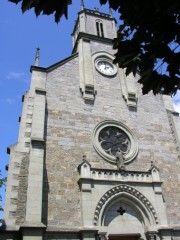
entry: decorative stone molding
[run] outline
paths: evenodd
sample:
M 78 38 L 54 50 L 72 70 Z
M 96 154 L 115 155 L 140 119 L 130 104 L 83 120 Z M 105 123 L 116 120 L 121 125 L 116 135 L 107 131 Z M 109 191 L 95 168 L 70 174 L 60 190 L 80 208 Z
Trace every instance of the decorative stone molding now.
M 92 54 L 92 60 L 93 64 L 97 59 L 103 58 L 104 59 L 109 59 L 110 62 L 113 62 L 114 58 L 114 56 L 109 53 L 108 53 L 104 51 L 100 51 L 98 52 L 94 52 L 96 53 Z
M 124 139 L 125 137 L 127 142 L 128 141 L 127 151 L 123 153 L 124 163 L 128 163 L 132 161 L 137 155 L 138 151 L 138 145 L 137 140 L 134 134 L 133 133 L 127 126 L 120 122 L 113 120 L 106 120 L 104 121 L 99 123 L 95 128 L 93 132 L 92 139 L 93 145 L 98 154 L 104 158 L 106 160 L 111 163 L 116 164 L 116 156 L 114 156 L 111 154 L 109 154 L 103 149 L 99 139 L 99 135 L 103 129 L 107 128 L 108 127 L 112 127 L 118 129 L 120 132 L 120 134 L 124 135 Z
M 131 195 L 135 198 L 139 200 L 151 214 L 152 214 L 156 224 L 158 224 L 158 218 L 155 210 L 153 206 L 149 201 L 144 195 L 134 188 L 130 186 L 124 184 L 112 188 L 105 193 L 101 198 L 98 203 L 95 210 L 94 217 L 94 225 L 97 225 L 98 223 L 99 218 L 101 211 L 103 207 L 106 203 L 111 197 L 117 195 L 115 194 L 123 193 L 127 193 Z
M 142 182 L 147 182 L 151 183 L 152 181 L 152 177 L 150 172 L 146 172 L 130 171 L 125 171 L 121 172 L 118 170 L 100 169 L 91 169 L 91 175 L 92 179 L 97 180 L 101 180 L 101 181 L 105 180 L 112 181 L 117 181 Z
M 86 157 L 84 154 L 83 159 L 83 161 L 78 167 L 79 172 L 82 177 L 90 177 L 91 175 L 91 166 L 87 160 L 86 161 Z
M 91 56 L 91 51 L 90 40 L 85 38 L 79 40 L 78 50 L 79 52 L 79 70 L 80 86 L 80 90 L 84 99 L 86 103 L 93 103 L 95 98 L 95 88 L 93 70 L 93 66 Z
M 125 76 L 124 70 L 120 69 L 119 68 L 120 80 L 122 89 L 122 93 L 123 97 L 126 102 L 127 106 L 128 106 L 129 110 L 136 110 L 137 108 L 137 101 L 138 101 L 136 88 L 135 83 L 135 79 L 132 73 L 127 76 Z
M 99 240 L 108 240 L 107 233 L 108 232 L 99 232 L 98 236 L 99 238 Z
M 152 179 L 154 182 L 159 181 L 160 181 L 159 170 L 154 164 L 155 163 L 151 162 L 151 166 L 150 171 L 151 171 Z
M 171 111 L 167 110 L 167 114 L 169 121 L 172 132 L 174 139 L 174 140 L 177 145 L 178 157 L 180 160 L 180 120 L 179 113 L 178 113 Z
M 84 158 L 83 157 L 83 161 L 78 167 L 78 169 L 80 176 L 79 182 L 82 182 L 87 179 L 93 181 L 100 181 L 117 182 L 121 182 L 138 183 L 136 182 L 147 184 L 145 183 L 151 184 L 155 184 L 159 187 L 159 192 L 161 192 L 161 186 L 162 182 L 159 175 L 159 171 L 157 167 L 152 164 L 151 163 L 151 168 L 147 171 L 135 171 L 129 170 L 131 171 L 126 170 L 122 171 L 117 170 L 107 169 L 91 168 L 91 166 L 88 161 Z
M 162 99 L 164 103 L 164 105 L 166 109 L 169 122 L 174 139 L 174 140 L 177 145 L 178 157 L 180 160 L 180 117 L 179 113 L 175 110 L 173 105 L 171 96 L 163 95 L 162 94 Z
M 152 232 L 148 231 L 150 232 L 146 232 L 146 236 L 147 240 L 156 240 L 157 238 L 157 232 L 152 231 L 154 232 Z

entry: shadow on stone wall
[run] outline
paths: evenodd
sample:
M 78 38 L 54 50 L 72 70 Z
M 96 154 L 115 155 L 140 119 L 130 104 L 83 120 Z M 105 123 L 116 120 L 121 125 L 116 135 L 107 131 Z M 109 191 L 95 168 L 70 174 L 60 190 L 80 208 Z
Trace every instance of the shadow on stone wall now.
M 45 125 L 44 136 L 45 140 L 44 151 L 44 162 L 43 179 L 43 188 L 42 205 L 42 223 L 46 225 L 47 225 L 48 221 L 48 200 L 49 186 L 47 172 L 45 158 L 46 160 L 46 146 L 47 130 L 47 122 L 48 116 L 47 105 L 47 101 L 46 103 L 45 120 Z

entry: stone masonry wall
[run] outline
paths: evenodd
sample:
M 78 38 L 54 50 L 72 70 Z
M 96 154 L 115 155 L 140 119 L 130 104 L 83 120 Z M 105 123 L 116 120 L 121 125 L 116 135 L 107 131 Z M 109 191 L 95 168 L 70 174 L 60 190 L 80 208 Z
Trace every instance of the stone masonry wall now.
M 90 15 L 86 15 L 86 32 L 90 34 L 97 35 L 96 24 L 96 20 L 100 19 L 100 18 Z M 103 24 L 104 36 L 107 38 L 111 38 L 109 39 L 113 38 L 112 39 L 116 37 L 116 33 L 114 30 L 112 33 L 113 25 L 113 21 L 105 19 L 101 19 L 101 20 Z
M 82 161 L 82 156 L 85 154 L 92 167 L 116 169 L 116 166 L 109 163 L 104 160 L 97 154 L 92 145 L 92 133 L 95 126 L 101 121 L 110 119 L 120 121 L 127 125 L 134 133 L 138 139 L 139 151 L 137 158 L 128 165 L 126 169 L 139 170 L 149 170 L 152 160 L 160 170 L 160 175 L 163 182 L 163 192 L 167 210 L 169 224 L 174 224 L 180 221 L 180 164 L 177 160 L 177 151 L 172 132 L 168 120 L 167 114 L 160 95 L 155 97 L 151 94 L 142 97 L 141 90 L 141 86 L 137 85 L 138 98 L 137 111 L 129 111 L 121 93 L 121 87 L 119 75 L 110 78 L 104 77 L 95 70 L 95 77 L 97 94 L 93 105 L 85 104 L 83 99 L 79 90 L 79 85 L 78 58 L 76 58 L 49 73 L 48 73 L 46 86 L 47 90 L 47 116 L 46 149 L 45 166 L 46 186 L 44 194 L 44 201 L 48 205 L 47 220 L 49 225 L 69 227 L 74 227 L 81 226 L 81 201 L 79 188 L 77 183 L 79 176 L 77 168 Z M 100 45 L 97 43 L 91 43 L 92 53 L 98 51 L 103 51 L 112 52 L 110 45 Z
M 22 225 L 23 224 L 25 220 L 26 208 L 27 194 L 28 176 L 29 157 L 29 155 L 27 154 L 22 154 L 24 155 L 21 162 L 19 178 L 19 187 L 18 191 L 17 212 L 16 224 L 18 225 Z

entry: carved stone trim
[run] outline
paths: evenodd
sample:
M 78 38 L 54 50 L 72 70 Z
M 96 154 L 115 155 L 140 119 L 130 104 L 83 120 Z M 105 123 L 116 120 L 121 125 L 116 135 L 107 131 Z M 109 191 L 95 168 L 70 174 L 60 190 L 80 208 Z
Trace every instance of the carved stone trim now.
M 91 171 L 91 178 L 94 180 L 118 181 L 123 181 L 136 182 L 151 183 L 153 182 L 152 178 L 152 174 L 149 172 L 144 172 L 128 171 L 120 172 L 119 170 L 105 169 L 100 169 L 92 168 Z M 161 183 L 160 180 L 159 182 Z
M 151 164 L 151 168 L 147 171 L 140 171 L 126 170 L 126 169 L 122 171 L 118 170 L 97 168 L 92 168 L 89 162 L 83 157 L 83 161 L 80 165 L 79 163 L 78 169 L 80 176 L 79 182 L 83 182 L 84 180 L 88 179 L 92 181 L 101 181 L 116 182 L 118 185 L 118 182 L 133 183 L 133 182 L 137 183 L 137 182 L 145 184 L 149 183 L 153 184 L 155 183 L 158 187 L 158 191 L 160 194 L 161 190 L 161 186 L 162 182 L 159 175 L 159 171 L 157 167 L 153 164 Z M 85 168 L 87 170 L 89 170 L 84 172 Z M 89 174 L 85 174 L 85 173 L 85 172 Z
M 120 69 L 119 68 L 120 81 L 122 89 L 123 98 L 124 98 L 129 109 L 130 110 L 136 110 L 137 108 L 137 101 L 138 101 L 136 88 L 135 83 L 135 79 L 132 73 L 127 76 L 125 75 L 124 70 Z
M 107 233 L 108 232 L 99 232 L 98 236 L 99 238 L 99 240 L 108 240 Z
M 114 196 L 119 193 L 127 193 L 131 195 L 140 201 L 153 216 L 156 223 L 157 225 L 158 223 L 158 218 L 155 210 L 153 206 L 145 196 L 137 190 L 127 185 L 125 185 L 123 184 L 112 188 L 105 193 L 101 198 L 98 203 L 95 210 L 94 217 L 94 225 L 97 225 L 99 219 L 100 213 L 103 207 L 109 199 L 110 197 Z
M 95 98 L 95 87 L 93 71 L 93 65 L 91 55 L 91 50 L 90 41 L 91 40 L 84 38 L 79 41 L 79 70 L 80 90 L 84 99 L 86 103 L 93 103 Z
M 154 232 L 148 231 L 150 232 L 146 232 L 146 236 L 147 240 L 156 240 L 157 238 L 157 232 L 153 231 Z

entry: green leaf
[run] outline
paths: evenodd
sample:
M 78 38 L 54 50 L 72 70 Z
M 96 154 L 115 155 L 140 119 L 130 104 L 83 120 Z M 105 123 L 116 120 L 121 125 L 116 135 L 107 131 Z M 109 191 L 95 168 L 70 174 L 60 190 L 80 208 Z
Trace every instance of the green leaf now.
M 100 0 L 100 4 L 102 5 L 107 3 L 107 0 Z
M 180 74 L 179 69 L 179 64 L 180 60 L 179 53 L 174 53 L 172 45 L 180 45 L 180 33 L 179 29 L 180 21 L 180 7 L 179 0 L 173 0 L 169 1 L 159 0 L 144 1 L 138 0 L 100 0 L 100 4 L 106 4 L 108 1 L 110 7 L 119 13 L 119 17 L 122 21 L 122 24 L 119 28 L 117 36 L 113 42 L 113 47 L 116 51 L 114 63 L 118 63 L 119 67 L 126 68 L 126 72 L 128 75 L 131 71 L 134 75 L 138 68 L 141 75 L 141 79 L 140 81 L 143 85 L 143 93 L 145 94 L 152 90 L 154 94 L 161 93 L 163 88 L 167 94 L 174 93 L 180 88 L 179 79 L 178 78 Z M 22 3 L 22 11 L 24 12 L 30 9 L 34 8 L 35 13 L 38 17 L 43 11 L 43 14 L 55 14 L 55 22 L 59 22 L 62 16 L 68 17 L 68 6 L 72 2 L 69 0 L 8 0 L 11 2 L 16 4 L 20 2 Z M 162 63 L 167 63 L 167 74 L 154 71 L 158 67 L 157 63 L 159 59 L 162 59 Z

